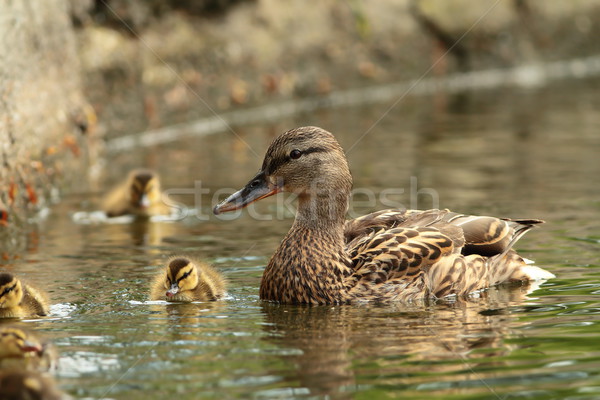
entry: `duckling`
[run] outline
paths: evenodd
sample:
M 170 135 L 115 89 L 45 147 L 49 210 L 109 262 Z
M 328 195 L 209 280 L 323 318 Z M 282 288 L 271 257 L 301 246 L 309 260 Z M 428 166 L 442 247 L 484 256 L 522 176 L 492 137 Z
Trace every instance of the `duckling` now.
M 538 267 L 529 265 L 511 248 L 525 233 L 544 221 L 533 219 L 517 220 L 459 214 L 445 210 L 383 210 L 346 222 L 352 179 L 343 149 L 332 134 L 318 127 L 300 127 L 286 132 L 276 138 L 268 148 L 260 171 L 245 187 L 230 196 L 214 208 L 215 214 L 240 209 L 253 202 L 283 191 L 298 195 L 298 206 L 294 223 L 265 268 L 260 287 L 260 299 L 290 304 L 334 304 L 364 302 L 409 302 L 455 295 L 462 296 L 507 281 L 521 281 L 553 278 L 553 274 Z
M 160 182 L 157 174 L 150 170 L 144 169 L 136 169 L 131 172 L 126 180 L 108 193 L 104 200 L 102 208 L 108 217 L 114 217 L 131 214 L 141 217 L 147 217 L 157 215 L 165 215 L 169 213 L 169 209 L 162 201 L 162 197 Z
M 150 296 L 151 300 L 163 300 L 175 302 L 210 301 L 218 300 L 224 296 L 226 287 L 226 281 L 217 271 L 207 264 L 192 260 L 186 257 L 177 257 L 170 260 L 167 267 L 155 278 L 151 288 L 151 292 Z
M 45 294 L 29 285 L 23 283 L 13 275 L 7 272 L 2 272 L 0 275 L 0 318 L 24 318 L 44 316 L 49 312 L 47 296 Z
M 56 351 L 54 347 L 48 343 L 43 342 L 32 333 L 16 327 L 10 326 L 0 326 L 0 368 L 18 368 L 41 371 L 47 371 L 52 368 L 55 364 L 57 357 Z
M 23 370 L 7 370 L 0 370 L 0 399 L 5 400 L 67 400 L 72 398 L 59 390 L 52 378 L 38 372 Z

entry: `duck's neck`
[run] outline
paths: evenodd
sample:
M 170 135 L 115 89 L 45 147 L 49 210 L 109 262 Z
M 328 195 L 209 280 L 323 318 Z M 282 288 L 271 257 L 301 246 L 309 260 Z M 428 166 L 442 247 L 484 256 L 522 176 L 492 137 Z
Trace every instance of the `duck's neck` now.
M 294 224 L 271 259 L 264 273 L 260 293 L 262 299 L 288 303 L 332 304 L 346 302 L 345 278 L 351 274 L 349 263 L 344 247 L 344 227 L 348 196 L 344 195 L 337 199 L 330 196 L 314 197 L 306 195 L 299 197 L 298 210 Z
M 343 237 L 343 230 L 345 222 L 345 218 L 348 208 L 348 194 L 344 192 L 339 193 L 322 193 L 314 195 L 303 194 L 298 197 L 298 207 L 294 225 L 314 231 L 338 231 Z M 341 239 L 338 243 L 342 244 Z

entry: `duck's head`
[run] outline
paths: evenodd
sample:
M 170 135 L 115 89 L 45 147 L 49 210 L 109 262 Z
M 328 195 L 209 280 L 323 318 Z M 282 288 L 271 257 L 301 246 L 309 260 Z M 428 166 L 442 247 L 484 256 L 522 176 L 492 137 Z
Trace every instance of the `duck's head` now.
M 6 272 L 2 272 L 4 273 L 0 273 L 0 308 L 9 308 L 18 306 L 21 301 L 23 297 L 23 291 L 21 283 L 18 279 L 11 274 Z
M 251 203 L 281 192 L 288 192 L 297 194 L 302 202 L 303 199 L 326 197 L 333 202 L 346 202 L 352 186 L 352 179 L 343 150 L 333 135 L 321 128 L 309 126 L 290 130 L 280 135 L 272 142 L 267 151 L 261 169 L 256 176 L 251 179 L 245 187 L 230 196 L 213 209 L 215 214 L 236 210 L 244 207 Z
M 13 327 L 2 327 L 0 330 L 0 359 L 9 358 L 23 358 L 29 356 L 38 356 L 42 354 L 44 349 L 43 346 L 36 338 L 20 329 Z
M 153 171 L 144 169 L 139 169 L 131 172 L 129 182 L 130 180 L 130 202 L 133 207 L 143 209 L 147 208 L 153 204 L 159 203 L 161 199 L 160 183 L 157 175 Z
M 193 290 L 198 284 L 199 279 L 198 270 L 194 262 L 187 258 L 183 257 L 178 257 L 171 260 L 167 266 L 166 277 L 164 284 L 166 290 L 165 295 L 168 301 L 177 299 L 182 292 Z

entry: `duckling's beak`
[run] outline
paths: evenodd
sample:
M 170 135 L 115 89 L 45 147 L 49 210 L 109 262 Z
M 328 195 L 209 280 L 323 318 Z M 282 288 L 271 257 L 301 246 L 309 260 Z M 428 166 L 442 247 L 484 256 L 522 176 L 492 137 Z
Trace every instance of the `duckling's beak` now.
M 140 201 L 140 207 L 144 208 L 148 208 L 150 205 L 150 200 L 147 194 L 145 193 L 144 192 L 141 196 Z
M 269 181 L 265 173 L 261 171 L 252 179 L 249 182 L 245 187 L 231 195 L 223 201 L 213 208 L 213 212 L 217 215 L 226 212 L 238 210 L 254 202 L 278 193 L 282 190 L 283 186 L 284 185 L 274 184 Z
M 25 340 L 20 348 L 25 353 L 30 352 L 34 352 L 40 354 L 44 351 L 41 345 L 37 343 Z
M 167 297 L 171 297 L 178 293 L 179 292 L 179 288 L 177 283 L 173 283 L 168 291 L 165 293 Z

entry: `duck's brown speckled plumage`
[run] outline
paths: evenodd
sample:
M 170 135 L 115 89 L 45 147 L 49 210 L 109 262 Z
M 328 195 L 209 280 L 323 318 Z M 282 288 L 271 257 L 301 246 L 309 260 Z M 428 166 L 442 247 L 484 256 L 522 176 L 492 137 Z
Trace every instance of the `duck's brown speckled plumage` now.
M 261 171 L 245 187 L 214 208 L 216 213 L 238 209 L 252 202 L 282 191 L 298 194 L 298 210 L 294 224 L 267 265 L 261 282 L 260 297 L 265 300 L 296 304 L 331 304 L 367 301 L 411 301 L 424 298 L 436 298 L 452 295 L 464 295 L 505 281 L 549 278 L 554 275 L 537 267 L 527 266 L 511 247 L 524 233 L 543 221 L 499 219 L 494 217 L 462 215 L 445 210 L 383 210 L 349 221 L 345 217 L 352 181 L 344 153 L 332 134 L 316 127 L 302 127 L 286 132 L 275 139 L 267 151 Z
M 221 299 L 225 295 L 226 289 L 226 281 L 221 274 L 208 264 L 193 260 L 187 257 L 175 257 L 170 259 L 166 268 L 156 276 L 152 284 L 150 296 L 151 300 L 163 300 L 175 302 L 212 301 Z
M 263 275 L 260 291 L 261 299 L 273 300 L 283 303 L 312 303 L 316 299 L 320 299 L 320 303 L 341 303 L 346 301 L 346 280 L 352 277 L 351 262 L 343 248 L 339 246 L 340 235 L 329 231 L 315 231 L 302 227 L 291 230 L 282 241 L 277 252 L 271 259 Z
M 44 316 L 49 312 L 47 296 L 42 292 L 29 285 L 24 283 L 8 272 L 2 272 L 0 275 L 0 318 L 26 318 Z

